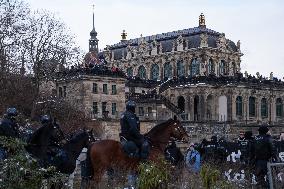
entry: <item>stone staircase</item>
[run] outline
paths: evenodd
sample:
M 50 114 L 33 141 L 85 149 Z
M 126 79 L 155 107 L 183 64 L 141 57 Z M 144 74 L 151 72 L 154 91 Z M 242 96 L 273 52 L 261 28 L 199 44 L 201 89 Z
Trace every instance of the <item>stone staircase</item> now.
M 135 93 L 126 96 L 127 100 L 132 100 L 138 103 L 151 103 L 162 104 L 164 105 L 170 110 L 176 114 L 181 114 L 182 112 L 179 108 L 168 99 L 164 96 L 160 94 L 145 94 Z

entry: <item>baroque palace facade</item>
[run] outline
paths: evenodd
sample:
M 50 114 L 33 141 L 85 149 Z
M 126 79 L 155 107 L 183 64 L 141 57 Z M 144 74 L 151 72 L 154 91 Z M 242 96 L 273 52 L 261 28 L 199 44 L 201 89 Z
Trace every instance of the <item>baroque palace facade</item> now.
M 260 75 L 252 76 L 246 73 L 241 73 L 241 57 L 240 40 L 236 43 L 226 38 L 224 33 L 217 32 L 206 27 L 204 14 L 199 16 L 199 26 L 192 28 L 127 40 L 125 30 L 121 35 L 122 39 L 119 43 L 107 46 L 103 52 L 98 53 L 98 44 L 97 33 L 94 28 L 90 33 L 89 52 L 85 57 L 84 63 L 85 67 L 80 70 L 80 76 L 84 75 L 82 69 L 109 69 L 103 74 L 99 71 L 87 71 L 83 80 L 86 84 L 78 85 L 81 93 L 75 93 L 79 90 L 69 90 L 70 96 L 84 96 L 83 110 L 89 115 L 96 118 L 103 118 L 104 112 L 112 112 L 110 118 L 119 120 L 119 115 L 125 110 L 124 102 L 130 99 L 137 102 L 137 113 L 141 120 L 151 126 L 174 115 L 178 114 L 190 135 L 200 138 L 212 134 L 221 134 L 238 133 L 239 130 L 255 130 L 260 124 L 267 124 L 280 133 L 284 125 L 283 118 L 284 83 L 271 75 L 268 79 Z M 70 85 L 76 81 L 65 79 L 56 83 L 56 89 L 58 93 Z M 112 85 L 111 92 L 107 92 L 107 87 Z M 73 74 L 79 72 L 72 70 Z M 96 86 L 100 86 L 98 92 Z M 103 62 L 103 66 L 98 64 Z

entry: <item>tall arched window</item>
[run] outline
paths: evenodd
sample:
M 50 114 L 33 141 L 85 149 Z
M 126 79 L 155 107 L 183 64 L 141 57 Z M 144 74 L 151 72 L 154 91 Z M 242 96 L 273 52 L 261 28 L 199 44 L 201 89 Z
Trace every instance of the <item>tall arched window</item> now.
M 138 69 L 138 77 L 142 79 L 146 79 L 146 70 L 144 66 L 140 66 Z
M 219 68 L 219 71 L 220 75 L 226 75 L 225 66 L 226 68 L 225 61 L 223 60 L 221 60 Z
M 256 115 L 256 110 L 255 101 L 255 97 L 249 97 L 249 116 L 251 117 L 255 117 Z
M 214 72 L 214 67 L 213 60 L 211 59 L 209 59 L 207 67 L 208 74 L 213 74 Z
M 153 80 L 157 81 L 159 78 L 159 66 L 157 64 L 153 64 L 151 68 L 151 80 Z
M 266 98 L 262 98 L 261 101 L 261 117 L 267 117 L 268 115 L 268 107 Z
M 133 75 L 133 68 L 127 68 L 127 72 L 126 70 L 127 74 L 127 76 L 130 77 L 134 76 Z
M 179 96 L 181 97 L 178 97 L 178 107 L 181 111 L 185 111 L 185 100 L 183 96 Z
M 236 99 L 236 115 L 238 116 L 242 116 L 243 115 L 242 104 L 242 97 L 240 96 L 239 95 Z
M 182 60 L 179 60 L 177 63 L 177 77 L 180 77 L 185 75 L 185 68 Z
M 199 66 L 200 67 L 198 60 L 196 59 L 198 58 L 194 58 L 191 63 L 190 76 L 195 76 L 199 74 L 200 70 Z
M 165 63 L 164 68 L 164 76 L 165 80 L 167 78 L 172 78 L 172 67 L 170 63 Z
M 283 115 L 283 103 L 281 98 L 277 98 L 276 101 L 276 116 L 278 117 L 282 117 Z

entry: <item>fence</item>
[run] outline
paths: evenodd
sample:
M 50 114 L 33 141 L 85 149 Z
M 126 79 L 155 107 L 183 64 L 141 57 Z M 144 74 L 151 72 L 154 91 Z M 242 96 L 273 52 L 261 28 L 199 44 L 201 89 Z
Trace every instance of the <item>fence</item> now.
M 267 164 L 268 172 L 269 188 L 272 189 L 283 189 L 284 187 L 284 163 L 269 163 Z

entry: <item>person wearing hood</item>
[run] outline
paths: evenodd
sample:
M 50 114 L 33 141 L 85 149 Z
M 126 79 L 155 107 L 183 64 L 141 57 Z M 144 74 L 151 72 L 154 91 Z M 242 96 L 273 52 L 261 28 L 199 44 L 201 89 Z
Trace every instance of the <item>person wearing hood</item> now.
M 258 185 L 263 188 L 267 188 L 269 186 L 267 181 L 266 183 L 265 178 L 267 174 L 267 165 L 268 161 L 275 157 L 274 144 L 273 146 L 272 137 L 268 134 L 267 134 L 269 130 L 267 126 L 262 126 L 258 128 L 259 133 L 260 134 L 256 136 L 254 142 L 254 146 L 253 157 L 255 161 L 255 171 Z

